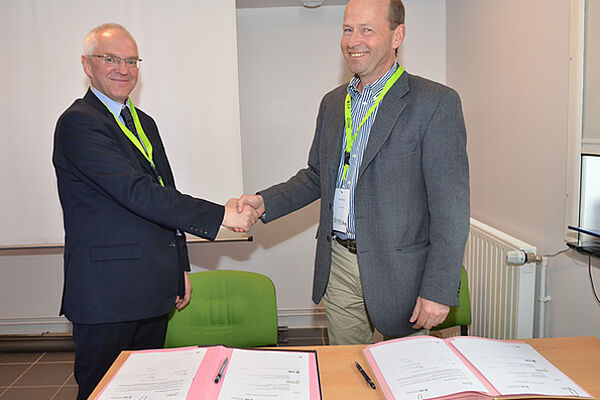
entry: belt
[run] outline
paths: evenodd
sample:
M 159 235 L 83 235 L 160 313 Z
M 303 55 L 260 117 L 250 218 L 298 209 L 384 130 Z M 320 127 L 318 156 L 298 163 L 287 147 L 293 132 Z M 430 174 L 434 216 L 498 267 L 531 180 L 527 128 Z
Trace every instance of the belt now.
M 347 248 L 350 253 L 357 254 L 356 240 L 354 239 L 342 239 L 336 235 L 334 233 L 335 240 L 340 244 L 346 248 Z

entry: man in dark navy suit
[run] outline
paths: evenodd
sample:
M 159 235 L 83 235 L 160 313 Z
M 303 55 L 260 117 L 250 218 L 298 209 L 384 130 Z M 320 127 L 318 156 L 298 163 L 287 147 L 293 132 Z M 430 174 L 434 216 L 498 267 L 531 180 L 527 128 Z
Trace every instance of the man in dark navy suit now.
M 168 315 L 173 306 L 180 309 L 186 306 L 190 298 L 189 261 L 183 231 L 214 240 L 221 225 L 240 231 L 246 231 L 257 218 L 256 212 L 249 207 L 239 214 L 232 199 L 224 206 L 180 193 L 175 189 L 174 180 L 156 124 L 152 118 L 134 106 L 129 97 L 137 82 L 140 61 L 135 40 L 125 28 L 116 24 L 104 24 L 90 31 L 86 38 L 81 59 L 84 71 L 91 81 L 91 87 L 83 98 L 75 101 L 61 116 L 56 124 L 53 159 L 65 226 L 64 287 L 61 311 L 73 324 L 73 336 L 76 344 L 75 377 L 79 385 L 78 399 L 86 400 L 121 350 L 163 347 Z

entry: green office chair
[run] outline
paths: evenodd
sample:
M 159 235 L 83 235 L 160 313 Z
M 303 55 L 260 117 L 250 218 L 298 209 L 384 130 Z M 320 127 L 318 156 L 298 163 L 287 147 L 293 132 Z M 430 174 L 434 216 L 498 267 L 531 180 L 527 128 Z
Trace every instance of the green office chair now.
M 277 345 L 277 313 L 275 289 L 271 279 L 258 273 L 226 270 L 195 272 L 190 275 L 193 290 L 190 303 L 181 311 L 173 310 L 170 315 L 166 334 L 165 347 L 177 347 L 197 345 L 204 346 L 221 344 L 232 347 L 247 347 Z
M 468 336 L 468 327 L 471 323 L 471 311 L 469 291 L 467 271 L 462 266 L 461 281 L 459 291 L 459 307 L 451 307 L 449 313 L 444 322 L 432 328 L 431 330 L 440 330 L 455 326 L 461 326 L 461 336 Z

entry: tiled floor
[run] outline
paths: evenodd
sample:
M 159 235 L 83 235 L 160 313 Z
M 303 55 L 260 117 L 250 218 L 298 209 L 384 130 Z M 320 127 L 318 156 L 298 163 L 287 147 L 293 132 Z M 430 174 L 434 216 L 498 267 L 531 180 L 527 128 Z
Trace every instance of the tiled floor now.
M 76 399 L 78 387 L 73 376 L 74 352 L 0 352 L 0 400 L 72 400 Z M 293 329 L 286 333 L 286 339 L 280 346 L 293 346 L 326 344 L 326 329 L 318 328 L 310 328 L 308 329 Z
M 77 385 L 73 377 L 73 367 L 74 353 L 51 352 L 49 353 L 0 353 L 0 400 L 75 400 L 77 393 Z

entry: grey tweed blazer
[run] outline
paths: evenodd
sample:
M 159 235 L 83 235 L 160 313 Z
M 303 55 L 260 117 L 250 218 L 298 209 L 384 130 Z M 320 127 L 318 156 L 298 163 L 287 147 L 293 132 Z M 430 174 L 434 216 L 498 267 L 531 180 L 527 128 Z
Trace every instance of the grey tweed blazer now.
M 466 147 L 466 132 L 460 99 L 455 91 L 445 86 L 405 72 L 388 92 L 380 104 L 365 151 L 355 191 L 355 221 L 358 262 L 367 310 L 374 325 L 385 336 L 402 336 L 414 332 L 409 321 L 417 296 L 452 306 L 458 305 L 458 292 L 463 254 L 469 227 L 469 171 Z M 321 103 L 307 166 L 287 181 L 259 192 L 265 200 L 266 213 L 262 222 L 268 222 L 299 209 L 321 197 L 321 203 L 312 298 L 315 303 L 320 301 L 325 291 L 330 273 L 332 229 L 332 206 L 344 132 L 344 101 L 347 85 L 343 84 L 325 95 Z

